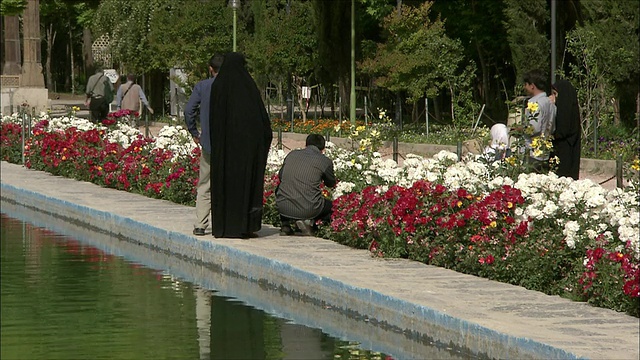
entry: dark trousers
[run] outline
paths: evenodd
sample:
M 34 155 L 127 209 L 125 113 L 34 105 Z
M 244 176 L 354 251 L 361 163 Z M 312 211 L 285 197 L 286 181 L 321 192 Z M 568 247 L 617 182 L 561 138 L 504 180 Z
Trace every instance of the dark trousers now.
M 316 228 L 316 222 L 321 220 L 323 224 L 329 224 L 331 220 L 332 210 L 333 205 L 331 200 L 324 199 L 323 207 L 319 215 L 314 218 L 314 222 L 313 227 Z M 283 215 L 280 215 L 282 226 L 290 226 L 292 222 L 300 219 L 295 219 L 287 217 Z
M 105 119 L 106 119 L 109 109 L 109 105 L 104 97 L 96 98 L 92 97 L 90 101 L 89 110 L 90 108 L 90 116 L 91 116 L 90 120 L 95 123 L 98 123 Z

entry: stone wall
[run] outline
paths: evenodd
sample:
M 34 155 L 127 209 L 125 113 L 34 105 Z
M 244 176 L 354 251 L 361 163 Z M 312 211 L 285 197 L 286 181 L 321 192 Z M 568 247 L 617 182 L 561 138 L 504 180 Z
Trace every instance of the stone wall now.
M 44 111 L 50 108 L 48 97 L 48 89 L 37 87 L 19 87 L 20 81 L 20 75 L 3 75 L 1 78 L 1 87 L 0 112 L 4 115 L 9 115 L 12 113 L 17 112 L 19 107 L 24 104 L 28 104 L 30 109 L 34 108 L 37 113 Z

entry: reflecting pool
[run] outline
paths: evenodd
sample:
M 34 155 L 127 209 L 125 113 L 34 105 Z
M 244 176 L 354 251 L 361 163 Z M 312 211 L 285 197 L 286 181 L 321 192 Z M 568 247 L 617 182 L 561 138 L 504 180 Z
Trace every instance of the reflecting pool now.
M 357 343 L 336 339 L 316 329 L 292 323 L 228 297 L 217 296 L 215 291 L 207 290 L 162 271 L 152 269 L 105 252 L 76 240 L 3 215 L 1 221 L 1 359 L 10 359 L 339 359 L 386 359 L 386 355 L 361 349 Z

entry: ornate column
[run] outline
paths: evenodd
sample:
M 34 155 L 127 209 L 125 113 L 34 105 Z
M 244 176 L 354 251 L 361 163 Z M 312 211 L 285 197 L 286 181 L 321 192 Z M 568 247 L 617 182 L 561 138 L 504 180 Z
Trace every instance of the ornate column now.
M 24 56 L 22 70 L 21 87 L 33 87 L 44 88 L 44 77 L 42 72 L 41 57 L 40 23 L 39 16 L 39 0 L 28 0 L 27 7 L 24 12 L 23 19 Z
M 21 75 L 21 52 L 20 48 L 19 23 L 18 16 L 3 16 L 4 34 L 3 42 L 4 52 L 4 58 L 3 75 Z

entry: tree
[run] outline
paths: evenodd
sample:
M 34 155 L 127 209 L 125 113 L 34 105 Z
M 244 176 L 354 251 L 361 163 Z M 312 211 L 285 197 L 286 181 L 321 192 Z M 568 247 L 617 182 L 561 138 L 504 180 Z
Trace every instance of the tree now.
M 374 56 L 362 61 L 361 67 L 364 72 L 375 76 L 376 85 L 394 92 L 405 91 L 409 101 L 414 103 L 425 96 L 433 98 L 449 89 L 452 101 L 452 118 L 455 119 L 454 109 L 462 98 L 461 94 L 467 92 L 470 84 L 470 73 L 474 70 L 472 62 L 467 66 L 462 65 L 464 60 L 463 51 L 460 41 L 452 39 L 445 35 L 444 24 L 438 17 L 435 21 L 430 20 L 429 15 L 432 3 L 427 1 L 418 7 L 402 6 L 400 16 L 393 13 L 384 18 L 383 26 L 387 35 L 385 41 L 379 44 Z
M 550 42 L 547 36 L 547 31 L 550 14 L 546 0 L 530 0 L 526 1 L 516 0 L 505 0 L 504 15 L 506 19 L 504 26 L 507 30 L 507 37 L 511 52 L 513 64 L 516 72 L 516 78 L 520 81 L 524 73 L 533 69 L 540 69 L 547 72 L 550 68 Z
M 167 5 L 156 9 L 150 19 L 150 30 L 148 38 L 149 53 L 153 54 L 149 60 L 150 67 L 156 69 L 169 69 L 176 66 L 181 68 L 193 76 L 192 82 L 198 81 L 207 76 L 208 72 L 206 64 L 211 56 L 215 53 L 224 53 L 232 49 L 232 27 L 231 11 L 224 1 L 210 1 L 174 0 Z
M 20 14 L 27 8 L 28 0 L 3 0 L 0 4 L 0 15 L 5 16 L 14 16 Z
M 592 62 L 593 68 L 584 70 L 598 73 L 603 77 L 601 85 L 610 88 L 609 92 L 613 95 L 614 117 L 616 124 L 625 123 L 628 127 L 633 127 L 640 108 L 640 45 L 638 39 L 640 16 L 640 3 L 631 1 L 600 0 L 602 1 L 583 1 L 583 10 L 585 18 L 585 24 L 570 32 L 569 38 L 573 43 L 574 56 L 582 58 L 589 57 Z
M 306 109 L 302 96 L 302 85 L 309 85 L 314 71 L 317 58 L 317 39 L 315 35 L 316 26 L 312 13 L 311 3 L 307 1 L 295 1 L 287 4 L 285 0 L 268 0 L 253 8 L 256 28 L 251 43 L 247 47 L 247 52 L 251 61 L 253 70 L 263 73 L 267 79 L 277 80 L 281 83 L 283 79 L 290 81 L 295 88 L 297 94 L 299 109 Z M 302 111 L 303 120 L 306 120 L 306 111 Z
M 332 90 L 334 84 L 338 84 L 340 96 L 345 99 L 347 99 L 350 69 L 350 40 L 348 35 L 350 32 L 350 11 L 351 1 L 340 0 L 340 1 L 313 0 L 314 15 L 316 18 L 318 42 L 318 66 L 316 70 L 318 78 L 326 88 Z M 344 102 L 345 110 L 348 103 Z
M 445 29 L 448 36 L 455 39 L 459 39 L 464 49 L 465 56 L 479 66 L 473 80 L 474 99 L 479 103 L 486 104 L 484 121 L 490 126 L 496 122 L 506 122 L 508 111 L 506 100 L 510 99 L 510 92 L 515 81 L 513 69 L 511 62 L 511 53 L 503 20 L 504 0 L 481 1 L 477 0 L 447 0 L 443 1 L 434 1 L 430 17 L 434 19 L 439 15 L 445 22 Z

